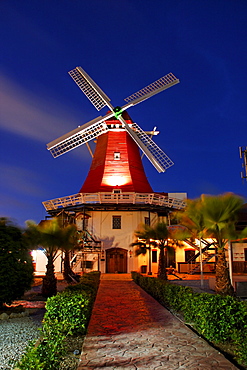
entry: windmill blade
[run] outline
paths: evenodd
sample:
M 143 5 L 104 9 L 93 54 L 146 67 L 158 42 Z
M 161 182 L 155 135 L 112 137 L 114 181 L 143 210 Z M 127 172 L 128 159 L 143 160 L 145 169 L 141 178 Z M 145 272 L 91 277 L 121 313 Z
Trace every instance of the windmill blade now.
M 164 172 L 170 167 L 175 164 L 174 163 L 163 151 L 143 130 L 139 127 L 137 123 L 133 123 L 132 127 L 136 136 L 137 136 L 139 140 L 143 143 L 144 147 L 148 150 L 150 154 L 147 153 L 147 151 L 142 151 L 159 172 Z
M 149 135 L 149 136 L 151 140 L 154 135 L 155 135 L 155 136 L 159 134 L 159 131 L 155 131 L 157 130 L 157 127 L 155 126 L 152 131 L 145 131 L 146 134 Z M 141 158 L 142 159 L 144 155 L 144 154 L 143 152 Z
M 136 123 L 132 123 L 132 130 L 129 126 L 121 116 L 119 116 L 118 119 L 121 123 L 122 122 L 126 130 L 139 147 L 143 152 L 159 173 L 161 172 L 165 172 L 165 170 L 174 164 L 170 159 L 149 137 Z
M 132 105 L 135 105 L 147 99 L 152 96 L 153 96 L 162 91 L 180 82 L 172 73 L 169 73 L 158 80 L 152 83 L 146 87 L 133 94 L 126 98 L 124 100 L 129 103 L 132 103 Z
M 98 111 L 102 109 L 103 107 L 107 106 L 110 108 L 112 108 L 109 97 L 104 93 L 101 89 L 91 78 L 81 67 L 77 67 L 69 72 L 68 71 L 69 74 L 76 83 L 81 90 L 95 107 Z
M 77 67 L 68 73 L 95 107 L 98 111 L 107 106 L 111 111 L 103 117 L 100 116 L 95 119 L 47 144 L 47 148 L 55 158 L 79 146 L 84 144 L 109 130 L 105 121 L 113 116 L 121 122 L 129 134 L 150 161 L 159 172 L 163 172 L 168 168 L 174 164 L 170 159 L 153 141 L 137 124 L 133 124 L 134 132 L 129 126 L 122 116 L 122 112 L 132 106 L 137 104 L 158 93 L 180 82 L 172 73 L 170 73 L 125 99 L 128 103 L 121 107 L 114 108 L 111 104 L 109 98 L 101 89 L 81 67 Z
M 47 148 L 51 153 L 54 158 L 55 158 L 81 145 L 82 145 L 104 133 L 105 133 L 109 130 L 105 122 L 106 117 L 114 115 L 111 113 L 103 117 L 99 117 L 75 129 L 55 140 L 47 144 Z

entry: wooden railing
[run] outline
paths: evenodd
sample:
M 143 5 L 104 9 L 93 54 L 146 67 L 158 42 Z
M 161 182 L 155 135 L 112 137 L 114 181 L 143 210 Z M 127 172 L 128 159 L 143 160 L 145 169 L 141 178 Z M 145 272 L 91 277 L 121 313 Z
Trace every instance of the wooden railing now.
M 78 193 L 73 195 L 57 198 L 50 200 L 42 202 L 46 210 L 46 211 L 50 211 L 60 209 L 67 207 L 76 206 L 86 204 L 147 204 L 176 209 L 183 209 L 185 206 L 185 201 L 180 199 L 175 198 L 171 198 L 167 196 L 156 193 L 106 193 L 101 192 L 97 193 Z
M 232 264 L 233 265 L 232 268 L 234 273 L 247 273 L 247 261 L 233 261 Z

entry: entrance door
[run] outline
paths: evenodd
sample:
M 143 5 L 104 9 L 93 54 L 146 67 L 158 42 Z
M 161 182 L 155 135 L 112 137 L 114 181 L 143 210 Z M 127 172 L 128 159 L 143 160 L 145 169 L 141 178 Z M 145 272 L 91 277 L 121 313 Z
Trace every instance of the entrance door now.
M 172 248 L 169 252 L 168 254 L 166 250 L 167 266 L 168 267 L 170 267 L 171 266 L 175 268 L 176 266 L 176 260 L 175 249 Z
M 192 259 L 195 255 L 195 250 L 189 249 L 190 250 L 185 250 L 185 262 L 187 262 L 191 260 L 191 257 Z
M 127 273 L 127 250 L 120 248 L 114 248 L 106 250 L 106 272 L 109 273 L 117 273 L 115 272 L 122 273 Z

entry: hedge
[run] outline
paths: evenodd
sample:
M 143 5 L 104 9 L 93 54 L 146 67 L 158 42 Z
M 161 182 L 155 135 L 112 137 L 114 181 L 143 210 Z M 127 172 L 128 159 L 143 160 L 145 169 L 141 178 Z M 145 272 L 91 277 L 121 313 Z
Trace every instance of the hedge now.
M 191 325 L 198 333 L 215 345 L 221 345 L 230 344 L 234 353 L 235 359 L 245 365 L 247 365 L 247 306 L 246 302 L 237 299 L 233 297 L 206 293 L 196 293 L 191 288 L 177 285 L 155 278 L 143 276 L 136 272 L 132 272 L 132 279 L 164 306 L 182 315 L 186 323 Z
M 100 278 L 100 272 L 93 272 L 83 275 L 78 284 L 69 286 L 62 292 L 53 297 L 47 299 L 46 310 L 41 331 L 41 335 L 39 340 L 30 342 L 29 346 L 19 362 L 16 365 L 15 370 L 53 370 L 59 367 L 60 361 L 66 352 L 65 347 L 65 341 L 68 336 L 79 334 L 85 334 L 90 317 L 94 301 L 96 296 Z

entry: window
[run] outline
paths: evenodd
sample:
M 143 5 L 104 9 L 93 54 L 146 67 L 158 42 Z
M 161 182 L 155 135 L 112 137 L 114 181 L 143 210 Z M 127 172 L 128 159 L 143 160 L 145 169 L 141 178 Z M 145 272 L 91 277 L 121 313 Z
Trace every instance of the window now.
M 85 262 L 84 260 L 84 267 L 87 269 L 92 269 L 93 267 L 93 261 L 86 260 Z
M 157 251 L 156 250 L 152 250 L 152 261 L 153 263 L 157 263 Z
M 84 218 L 86 219 L 82 219 L 82 229 L 85 230 L 88 228 L 88 219 Z
M 113 216 L 112 221 L 112 228 L 115 229 L 121 229 L 121 216 Z
M 150 218 L 149 217 L 145 217 L 144 220 L 145 225 L 151 226 L 150 225 Z
M 247 261 L 247 248 L 244 248 L 244 251 L 245 261 Z
M 114 160 L 120 160 L 120 152 L 114 152 Z

